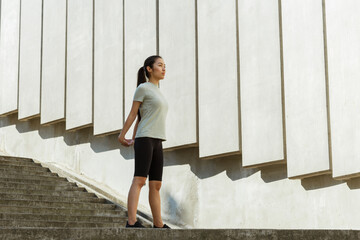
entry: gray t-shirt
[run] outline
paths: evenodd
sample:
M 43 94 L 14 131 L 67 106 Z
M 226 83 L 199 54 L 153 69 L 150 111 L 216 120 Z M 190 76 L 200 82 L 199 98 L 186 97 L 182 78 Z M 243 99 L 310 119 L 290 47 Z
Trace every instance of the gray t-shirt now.
M 168 107 L 167 101 L 163 95 L 158 87 L 154 84 L 150 82 L 146 82 L 139 85 L 136 90 L 134 96 L 133 101 L 137 101 L 142 102 L 139 108 L 140 112 L 141 119 L 138 126 L 135 138 L 142 137 L 148 137 L 166 140 L 165 124 Z

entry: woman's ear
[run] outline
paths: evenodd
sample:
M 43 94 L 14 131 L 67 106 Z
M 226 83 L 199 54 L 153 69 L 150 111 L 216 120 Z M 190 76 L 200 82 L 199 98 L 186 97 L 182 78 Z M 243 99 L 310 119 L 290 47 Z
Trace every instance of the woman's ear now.
M 149 73 L 152 72 L 152 68 L 151 70 L 150 66 L 146 66 L 146 68 Z

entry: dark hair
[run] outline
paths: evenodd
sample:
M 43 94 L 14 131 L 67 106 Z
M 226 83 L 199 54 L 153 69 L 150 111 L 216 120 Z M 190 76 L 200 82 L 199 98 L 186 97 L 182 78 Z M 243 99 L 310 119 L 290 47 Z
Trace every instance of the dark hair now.
M 157 55 L 153 55 L 149 57 L 144 61 L 144 65 L 138 70 L 137 85 L 137 87 L 141 84 L 146 82 L 145 74 L 147 78 L 150 78 L 150 74 L 147 70 L 146 67 L 148 66 L 151 68 L 153 68 L 153 65 L 158 58 L 162 58 L 161 56 Z M 139 121 L 141 120 L 140 111 L 139 109 L 138 111 L 138 117 Z
M 137 85 L 138 86 L 142 83 L 146 82 L 145 73 L 147 78 L 150 78 L 150 74 L 147 70 L 146 67 L 149 66 L 151 68 L 153 68 L 153 65 L 158 58 L 162 58 L 162 57 L 158 55 L 154 55 L 149 57 L 144 61 L 144 65 L 138 70 Z

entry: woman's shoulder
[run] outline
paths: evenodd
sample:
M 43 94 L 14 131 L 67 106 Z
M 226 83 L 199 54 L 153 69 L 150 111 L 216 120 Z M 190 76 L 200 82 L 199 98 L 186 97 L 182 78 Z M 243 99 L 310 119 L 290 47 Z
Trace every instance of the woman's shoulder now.
M 141 83 L 137 88 L 146 88 L 148 84 L 146 83 L 148 82 L 143 82 L 145 83 Z

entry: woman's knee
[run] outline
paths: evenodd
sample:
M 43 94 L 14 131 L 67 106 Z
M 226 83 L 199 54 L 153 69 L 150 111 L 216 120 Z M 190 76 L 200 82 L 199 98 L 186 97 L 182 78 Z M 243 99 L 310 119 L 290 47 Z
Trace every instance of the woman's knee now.
M 149 181 L 149 186 L 150 190 L 152 190 L 159 191 L 161 187 L 162 183 L 161 181 Z
M 133 184 L 141 188 L 142 187 L 146 184 L 146 177 L 134 177 L 133 182 Z

